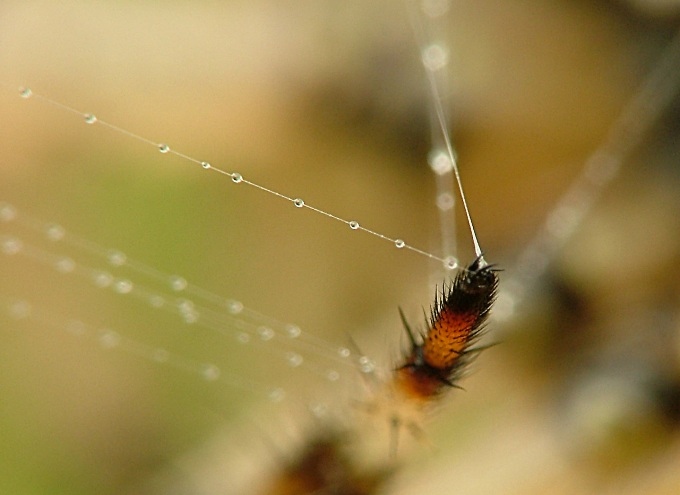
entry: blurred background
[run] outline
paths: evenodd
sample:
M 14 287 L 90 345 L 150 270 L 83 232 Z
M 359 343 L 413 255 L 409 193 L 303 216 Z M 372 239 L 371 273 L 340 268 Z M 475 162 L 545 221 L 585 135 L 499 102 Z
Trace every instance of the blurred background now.
M 101 127 L 85 125 L 81 117 L 18 94 L 20 85 L 195 157 L 380 232 L 438 254 L 439 244 L 433 179 L 427 165 L 430 101 L 411 25 L 402 2 L 59 2 L 4 2 L 0 8 L 0 199 L 26 215 L 63 225 L 69 232 L 159 270 L 284 322 L 291 322 L 333 346 L 347 345 L 349 338 L 386 368 L 397 358 L 403 339 L 398 307 L 416 324 L 444 276 L 436 264 L 208 171 Z M 466 190 L 486 258 L 502 267 L 502 292 L 489 338 L 503 343 L 482 354 L 471 375 L 425 428 L 434 446 L 414 456 L 380 493 L 450 493 L 455 482 L 456 493 L 678 493 L 680 399 L 678 293 L 679 201 L 678 97 L 669 100 L 607 188 L 572 204 L 593 203 L 571 234 L 526 259 L 526 248 L 555 228 L 555 205 L 575 181 L 673 37 L 680 21 L 678 2 L 640 1 L 514 2 L 491 0 L 471 3 L 453 2 L 437 28 L 450 48 L 450 86 L 444 90 Z M 359 380 L 331 386 L 303 367 L 298 377 L 265 346 L 243 349 L 229 333 L 206 332 L 134 299 L 102 289 L 23 255 L 1 256 L 1 326 L 0 491 L 8 493 L 238 493 L 292 456 L 316 423 L 303 408 L 272 405 L 223 382 L 205 383 L 196 372 L 185 373 L 69 334 L 64 323 L 72 318 L 199 362 L 214 362 L 230 374 L 280 386 L 303 403 L 329 403 L 331 417 L 342 417 Z M 107 266 L 98 256 L 47 242 L 40 234 L 3 221 L 1 233 L 73 258 L 79 266 Z M 17 318 L 15 300 L 27 300 L 44 318 Z M 474 258 L 471 244 L 461 228 L 459 255 L 464 263 Z M 125 276 L 142 285 L 152 283 L 136 272 Z M 633 131 L 622 142 L 638 141 Z M 311 356 L 322 367 L 323 354 Z

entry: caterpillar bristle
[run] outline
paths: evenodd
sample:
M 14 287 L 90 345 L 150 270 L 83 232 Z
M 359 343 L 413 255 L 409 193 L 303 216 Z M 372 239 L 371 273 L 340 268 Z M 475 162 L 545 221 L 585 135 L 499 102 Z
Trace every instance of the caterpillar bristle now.
M 421 343 L 417 342 L 416 338 L 402 313 L 402 319 L 411 344 L 410 348 L 403 364 L 395 370 L 397 384 L 410 396 L 425 401 L 435 398 L 447 387 L 461 388 L 457 382 L 466 366 L 483 348 L 473 347 L 483 333 L 485 324 L 496 296 L 498 284 L 497 269 L 492 265 L 488 265 L 481 256 L 460 272 L 450 284 L 444 284 L 440 292 L 435 295 L 435 301 L 431 309 L 427 330 L 421 337 Z

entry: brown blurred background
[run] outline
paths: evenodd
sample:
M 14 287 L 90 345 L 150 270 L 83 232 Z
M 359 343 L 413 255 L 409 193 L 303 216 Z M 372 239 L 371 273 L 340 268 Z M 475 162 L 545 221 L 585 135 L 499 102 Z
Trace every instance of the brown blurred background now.
M 351 338 L 386 365 L 398 354 L 401 336 L 398 305 L 415 323 L 431 301 L 433 263 L 216 175 L 100 127 L 84 125 L 80 117 L 17 95 L 21 85 L 182 152 L 389 235 L 434 252 L 438 247 L 433 184 L 425 160 L 428 149 L 428 97 L 411 28 L 401 2 L 157 2 L 115 3 L 7 1 L 0 8 L 0 175 L 0 199 L 35 217 L 63 224 L 69 231 L 170 274 L 179 273 L 197 285 L 341 345 Z M 496 339 L 504 342 L 477 360 L 474 373 L 428 428 L 436 448 L 415 457 L 385 493 L 676 493 L 680 485 L 678 293 L 678 98 L 674 99 L 562 249 L 550 254 L 547 271 L 506 321 L 491 324 Z M 467 194 L 487 259 L 502 266 L 509 281 L 517 259 L 575 178 L 671 39 L 680 19 L 675 2 L 453 2 L 444 28 L 451 50 L 451 87 L 446 91 Z M 294 433 L 274 434 L 299 420 L 269 413 L 271 407 L 231 389 L 123 353 L 107 352 L 46 323 L 16 322 L 2 314 L 0 491 L 6 493 L 236 493 L 235 480 L 272 467 Z M 281 382 L 291 395 L 334 396 L 342 403 L 352 388 L 314 387 L 283 374 L 262 352 L 243 353 L 228 338 L 191 330 L 175 320 L 115 294 L 99 291 L 20 257 L 3 257 L 0 284 L 2 298 L 26 298 L 52 315 L 73 316 L 131 337 L 265 381 Z M 463 261 L 474 255 L 464 233 L 459 246 Z

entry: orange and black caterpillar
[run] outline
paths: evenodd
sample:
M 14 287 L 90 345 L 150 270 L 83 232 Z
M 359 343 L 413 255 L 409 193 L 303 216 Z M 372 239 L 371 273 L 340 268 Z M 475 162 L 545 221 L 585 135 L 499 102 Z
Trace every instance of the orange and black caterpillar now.
M 411 344 L 403 365 L 397 368 L 390 384 L 402 392 L 399 398 L 408 400 L 399 404 L 420 411 L 421 405 L 438 397 L 445 387 L 455 387 L 466 365 L 484 347 L 474 347 L 482 333 L 497 292 L 498 282 L 497 270 L 480 257 L 459 273 L 449 285 L 444 285 L 436 297 L 431 310 L 426 332 L 418 336 L 412 330 L 402 314 L 402 319 Z M 366 495 L 376 492 L 391 476 L 394 466 L 386 466 L 380 463 L 363 470 L 356 465 L 356 459 L 347 451 L 348 435 L 344 432 L 317 437 L 300 455 L 285 466 L 281 474 L 266 492 L 287 495 L 302 493 L 328 493 L 347 495 Z M 390 459 L 395 460 L 400 426 L 406 426 L 416 437 L 420 436 L 419 416 L 412 416 L 408 409 L 400 409 L 391 401 L 385 406 L 379 394 L 374 401 L 364 405 L 366 411 L 387 412 L 390 426 Z M 381 430 L 373 421 L 359 423 L 374 433 Z
M 402 390 L 414 398 L 426 401 L 439 395 L 445 387 L 457 387 L 456 382 L 461 376 L 463 370 L 473 356 L 483 348 L 474 346 L 483 332 L 484 326 L 496 296 L 498 284 L 497 270 L 480 256 L 465 269 L 460 272 L 449 286 L 445 284 L 435 298 L 426 332 L 417 338 L 401 312 L 401 316 L 411 345 L 405 357 L 405 364 L 396 369 L 396 381 Z

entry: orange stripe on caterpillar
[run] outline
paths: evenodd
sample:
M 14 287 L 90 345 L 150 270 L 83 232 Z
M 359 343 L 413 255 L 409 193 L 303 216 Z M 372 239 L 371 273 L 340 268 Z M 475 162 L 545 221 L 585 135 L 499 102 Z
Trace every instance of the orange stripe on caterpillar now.
M 426 333 L 418 341 L 402 314 L 402 319 L 411 343 L 411 347 L 403 365 L 396 370 L 396 381 L 399 387 L 409 395 L 422 400 L 434 398 L 445 386 L 455 387 L 463 369 L 473 354 L 482 349 L 473 347 L 483 331 L 485 322 L 495 299 L 498 283 L 497 271 L 480 257 L 458 274 L 449 286 L 445 285 L 435 299 Z

